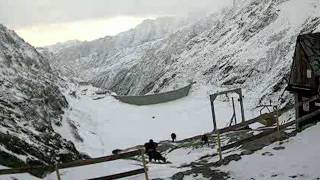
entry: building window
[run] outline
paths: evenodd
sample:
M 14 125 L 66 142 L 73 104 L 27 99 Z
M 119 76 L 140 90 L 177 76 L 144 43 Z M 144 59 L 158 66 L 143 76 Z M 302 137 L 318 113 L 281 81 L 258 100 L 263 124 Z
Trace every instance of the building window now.
M 312 74 L 311 69 L 307 69 L 307 78 L 311 78 L 312 76 Z
M 303 107 L 303 111 L 307 112 L 310 111 L 309 102 L 305 102 L 306 101 L 310 100 L 309 99 L 309 98 L 302 97 L 302 102 L 304 102 L 303 104 L 302 109 Z

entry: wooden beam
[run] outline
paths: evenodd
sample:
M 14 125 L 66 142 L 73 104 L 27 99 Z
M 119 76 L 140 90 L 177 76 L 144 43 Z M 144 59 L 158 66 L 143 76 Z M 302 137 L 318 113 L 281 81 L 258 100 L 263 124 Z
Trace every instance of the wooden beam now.
M 119 153 L 121 154 L 107 156 L 95 158 L 83 160 L 78 160 L 61 164 L 59 164 L 59 169 L 63 169 L 68 168 L 81 166 L 88 165 L 105 162 L 128 158 L 133 156 L 140 155 L 140 150 L 136 150 L 134 151 L 123 153 Z
M 61 169 L 75 167 L 93 164 L 99 163 L 116 160 L 119 159 L 123 159 L 138 155 L 140 155 L 140 150 L 136 150 L 134 151 L 123 153 L 121 153 L 117 155 L 106 156 L 102 157 L 89 159 L 83 160 L 78 160 L 66 163 L 60 164 L 58 164 L 58 168 Z M 34 170 L 43 170 L 52 172 L 55 171 L 55 166 L 51 165 L 47 165 L 49 166 L 30 166 L 12 169 L 0 169 L 0 175 L 11 174 L 25 173 L 29 173 Z
M 227 132 L 232 131 L 243 128 L 251 124 L 258 122 L 260 120 L 260 116 L 255 118 L 254 118 L 250 120 L 243 122 L 240 123 L 232 126 L 227 127 L 220 129 L 219 130 L 221 134 Z M 216 131 L 213 132 L 216 133 Z M 271 114 L 273 114 L 272 112 Z
M 234 89 L 220 92 L 214 93 L 215 96 L 222 95 L 222 94 L 235 93 L 239 94 L 239 93 L 241 90 L 241 88 L 236 88 L 238 89 Z
M 94 178 L 88 180 L 111 180 L 115 179 L 122 178 L 135 175 L 144 173 L 144 171 L 145 173 L 144 168 L 140 168 L 142 169 L 138 169 L 134 170 L 121 173 L 112 175 L 110 175 L 102 177 Z

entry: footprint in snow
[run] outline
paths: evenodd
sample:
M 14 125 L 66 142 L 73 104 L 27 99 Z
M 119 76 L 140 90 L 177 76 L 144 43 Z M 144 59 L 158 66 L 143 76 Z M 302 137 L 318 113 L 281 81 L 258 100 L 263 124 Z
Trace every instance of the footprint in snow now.
M 274 155 L 270 152 L 265 152 L 261 154 L 264 156 L 272 156 Z
M 279 147 L 275 147 L 272 149 L 277 150 L 282 150 L 286 148 L 283 146 L 277 146 Z

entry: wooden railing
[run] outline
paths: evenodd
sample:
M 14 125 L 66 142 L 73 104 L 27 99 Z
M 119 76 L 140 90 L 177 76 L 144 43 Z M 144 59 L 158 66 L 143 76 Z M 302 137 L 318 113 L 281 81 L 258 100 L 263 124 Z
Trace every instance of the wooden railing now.
M 56 171 L 57 179 L 61 180 L 61 177 L 59 171 L 61 169 L 76 167 L 94 164 L 112 161 L 131 157 L 140 155 L 142 159 L 143 167 L 143 168 L 133 170 L 116 174 L 90 179 L 93 180 L 105 180 L 122 178 L 135 175 L 144 173 L 145 175 L 145 179 L 148 180 L 148 170 L 146 166 L 146 162 L 144 156 L 144 151 L 143 149 L 139 149 L 134 151 L 122 153 L 115 155 L 106 156 L 102 157 L 95 158 L 83 160 L 78 160 L 70 162 L 60 164 L 44 166 L 29 166 L 20 168 L 10 169 L 0 169 L 0 175 L 16 174 L 21 173 L 29 173 L 36 170 L 45 170 L 50 172 Z
M 311 113 L 296 119 L 296 120 L 285 123 L 286 124 L 279 125 L 276 127 L 272 127 L 260 133 L 247 138 L 242 139 L 238 141 L 229 144 L 223 145 L 225 146 L 220 146 L 221 142 L 220 141 L 220 132 L 218 131 L 216 132 L 217 136 L 218 150 L 218 154 L 220 157 L 220 161 L 222 158 L 222 151 L 228 150 L 233 148 L 238 147 L 244 144 L 264 137 L 272 134 L 278 132 L 280 136 L 280 131 L 282 131 L 289 127 L 308 120 L 311 118 L 312 118 L 316 117 L 320 115 L 320 109 Z
M 234 131 L 245 127 L 249 125 L 260 121 L 261 120 L 261 116 L 257 116 L 259 117 L 256 117 L 247 121 L 242 122 L 235 125 L 230 126 L 216 130 L 214 133 L 217 133 L 218 130 L 220 134 L 231 131 Z M 313 102 L 320 99 L 320 95 L 316 95 L 312 97 L 309 100 L 301 102 L 291 105 L 288 106 L 284 108 L 279 110 L 278 114 L 279 116 L 284 113 L 297 107 L 299 107 L 303 105 L 304 103 L 308 103 Z M 275 112 L 271 112 L 263 115 L 273 116 L 276 115 L 277 112 L 273 111 Z

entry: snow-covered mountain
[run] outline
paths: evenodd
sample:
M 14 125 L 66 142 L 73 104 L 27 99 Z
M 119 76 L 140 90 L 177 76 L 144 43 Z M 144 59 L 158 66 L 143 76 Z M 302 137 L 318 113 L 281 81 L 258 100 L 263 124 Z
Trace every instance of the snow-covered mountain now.
M 62 43 L 58 43 L 45 47 L 49 49 L 50 49 L 51 52 L 58 52 L 64 49 L 69 47 L 76 46 L 82 42 L 78 40 L 70 40 Z M 42 49 L 41 47 L 40 49 Z
M 75 159 L 79 159 L 80 155 L 74 146 L 73 143 L 62 138 L 60 134 L 56 133 L 53 129 L 52 124 L 58 125 L 61 124 L 62 116 L 64 112 L 64 108 L 68 107 L 68 103 L 56 84 L 58 77 L 53 74 L 47 59 L 38 53 L 35 48 L 25 42 L 14 32 L 0 24 L 0 108 L 0 160 L 0 164 L 11 167 L 20 167 L 26 164 L 52 164 L 55 160 L 55 156 L 59 157 L 63 161 Z
M 188 23 L 183 26 L 177 26 L 170 30 L 172 22 L 167 19 L 163 20 L 146 21 L 134 29 L 114 37 L 106 37 L 95 41 L 79 43 L 75 46 L 63 49 L 53 54 L 53 63 L 58 64 L 66 70 L 67 74 L 80 78 L 84 81 L 88 81 L 97 86 L 110 89 L 120 94 L 142 94 L 162 91 L 178 87 L 190 80 L 197 81 L 196 87 L 210 86 L 218 88 L 228 88 L 243 87 L 248 93 L 261 95 L 256 102 L 263 101 L 266 95 L 275 93 L 278 98 L 285 86 L 284 77 L 288 75 L 291 64 L 295 40 L 298 34 L 319 31 L 320 20 L 319 15 L 319 0 L 307 0 L 303 1 L 297 0 L 243 0 L 238 2 L 235 7 L 225 9 L 219 14 L 215 14 L 199 20 L 193 23 Z
M 102 69 L 99 67 L 106 67 L 114 64 L 118 62 L 122 64 L 127 62 L 133 61 L 134 62 L 138 60 L 141 55 L 145 52 L 149 45 L 148 42 L 155 42 L 171 33 L 178 28 L 188 23 L 187 18 L 182 20 L 172 17 L 166 17 L 155 20 L 146 20 L 135 28 L 123 33 L 121 33 L 115 37 L 107 36 L 103 38 L 88 42 L 87 41 L 74 43 L 71 47 L 69 42 L 68 44 L 63 43 L 52 46 L 49 46 L 45 48 L 40 48 L 40 51 L 45 53 L 46 55 L 55 54 L 47 57 L 53 60 L 51 60 L 52 67 L 54 67 L 67 76 L 72 77 L 78 77 L 86 81 L 92 79 L 100 74 Z M 120 58 L 124 58 L 124 62 L 119 61 Z M 83 72 L 86 68 L 88 72 Z M 46 49 L 50 49 L 49 53 Z M 132 57 L 127 57 L 128 54 Z M 87 69 L 89 66 L 91 70 Z

